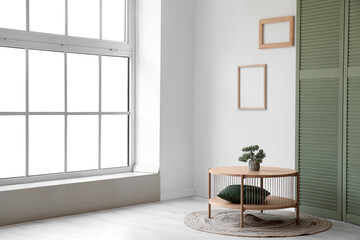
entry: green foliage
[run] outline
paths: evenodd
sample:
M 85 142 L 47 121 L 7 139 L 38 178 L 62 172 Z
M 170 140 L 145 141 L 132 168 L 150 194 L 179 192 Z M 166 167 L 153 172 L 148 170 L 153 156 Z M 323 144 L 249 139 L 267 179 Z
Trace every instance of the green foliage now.
M 263 149 L 259 149 L 259 146 L 257 145 L 253 145 L 251 146 L 245 147 L 241 150 L 244 152 L 242 156 L 238 158 L 239 161 L 246 162 L 249 160 L 250 160 L 254 161 L 258 163 L 262 163 L 262 161 L 266 156 L 265 151 L 264 153 Z
M 244 152 L 253 152 L 257 150 L 259 150 L 259 146 L 257 145 L 253 145 L 251 146 L 245 147 L 241 150 Z

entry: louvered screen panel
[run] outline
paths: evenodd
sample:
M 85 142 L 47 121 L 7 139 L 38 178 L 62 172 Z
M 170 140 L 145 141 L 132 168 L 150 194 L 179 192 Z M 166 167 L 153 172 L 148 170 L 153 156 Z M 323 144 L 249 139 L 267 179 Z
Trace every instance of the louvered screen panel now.
M 350 77 L 348 80 L 348 97 L 347 120 L 347 166 L 346 186 L 347 190 L 346 195 L 346 214 L 356 216 L 358 216 L 360 221 L 360 76 L 358 77 Z M 346 218 L 352 218 L 350 215 Z
M 300 84 L 300 97 L 299 108 L 300 112 L 299 127 L 299 168 L 301 176 L 300 179 L 300 197 L 301 205 L 309 207 L 333 211 L 338 209 L 338 156 L 338 78 L 320 78 L 318 79 L 301 79 Z
M 347 86 L 347 124 L 346 135 L 347 133 L 346 144 L 347 147 L 346 152 L 346 220 L 350 222 L 360 224 L 360 0 L 349 0 L 348 31 L 348 74 L 349 74 Z
M 299 79 L 298 120 L 298 168 L 300 172 L 300 201 L 301 211 L 337 219 L 341 219 L 341 187 L 340 183 L 341 167 L 341 154 L 339 136 L 341 136 L 341 128 L 339 128 L 339 119 L 341 119 L 341 109 L 339 102 L 340 93 L 339 84 L 341 80 L 339 71 L 340 63 L 340 37 L 341 27 L 340 23 L 341 11 L 341 0 L 300 0 L 300 14 L 298 18 L 299 24 L 298 34 L 300 34 L 299 51 L 298 59 L 300 75 Z
M 311 0 L 302 0 L 300 3 L 300 47 L 300 70 L 326 68 L 339 68 L 339 28 L 340 26 L 339 21 L 340 17 L 339 4 L 340 0 L 321 0 L 317 1 Z
M 360 66 L 360 1 L 358 0 L 350 0 L 349 3 L 349 13 L 348 42 L 348 66 L 351 67 L 356 66 Z

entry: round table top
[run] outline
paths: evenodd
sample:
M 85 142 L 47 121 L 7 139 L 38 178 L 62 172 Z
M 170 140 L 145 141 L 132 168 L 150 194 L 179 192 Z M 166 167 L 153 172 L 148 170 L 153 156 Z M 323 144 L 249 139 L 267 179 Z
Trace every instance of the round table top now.
M 248 167 L 246 166 L 235 166 L 233 167 L 225 167 L 211 168 L 209 169 L 209 173 L 216 175 L 233 176 L 256 177 L 275 177 L 294 176 L 298 174 L 299 173 L 295 170 L 285 168 L 271 167 L 269 167 L 261 166 L 259 171 L 250 171 Z

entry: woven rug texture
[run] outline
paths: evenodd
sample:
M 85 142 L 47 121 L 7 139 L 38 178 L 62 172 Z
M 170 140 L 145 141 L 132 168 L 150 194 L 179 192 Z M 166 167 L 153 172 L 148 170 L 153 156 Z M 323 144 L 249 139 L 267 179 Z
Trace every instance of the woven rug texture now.
M 231 236 L 248 237 L 288 237 L 314 234 L 322 232 L 330 229 L 332 225 L 329 220 L 305 214 L 300 214 L 300 224 L 296 224 L 296 217 L 294 212 L 286 211 L 264 211 L 264 213 L 260 213 L 260 211 L 246 211 L 244 217 L 244 228 L 240 228 L 240 212 L 233 210 L 213 210 L 211 219 L 208 218 L 208 211 L 193 212 L 185 217 L 184 221 L 187 226 L 196 230 L 211 233 Z

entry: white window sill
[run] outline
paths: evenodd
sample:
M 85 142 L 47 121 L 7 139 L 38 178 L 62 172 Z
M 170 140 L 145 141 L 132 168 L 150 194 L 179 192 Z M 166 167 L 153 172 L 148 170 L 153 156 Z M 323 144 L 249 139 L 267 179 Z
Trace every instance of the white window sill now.
M 107 175 L 95 176 L 83 177 L 79 178 L 75 178 L 56 180 L 45 181 L 29 183 L 16 184 L 4 186 L 0 186 L 0 192 L 9 191 L 28 189 L 52 186 L 71 184 L 78 183 L 90 182 L 107 180 L 124 178 L 137 177 L 139 176 L 154 175 L 158 173 L 151 173 L 133 172 L 129 172 L 127 173 L 120 173 Z

